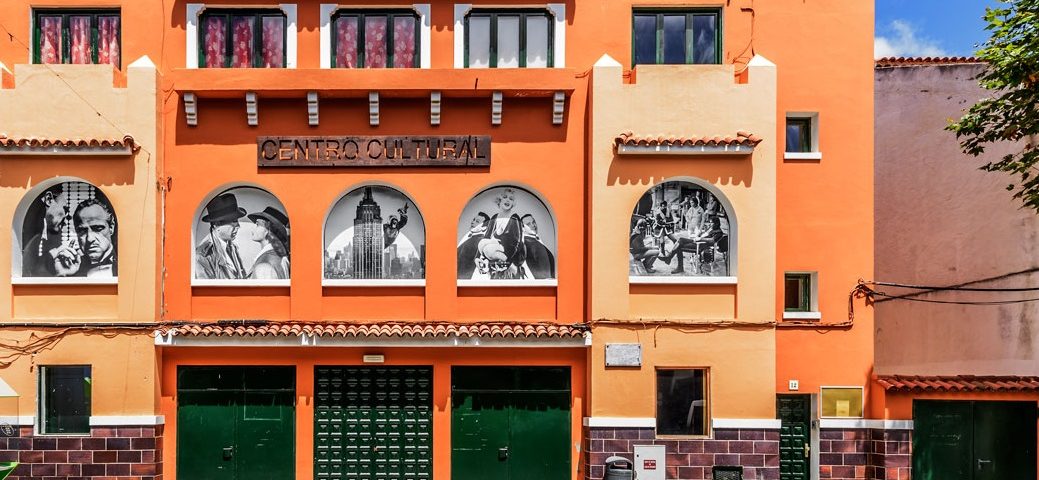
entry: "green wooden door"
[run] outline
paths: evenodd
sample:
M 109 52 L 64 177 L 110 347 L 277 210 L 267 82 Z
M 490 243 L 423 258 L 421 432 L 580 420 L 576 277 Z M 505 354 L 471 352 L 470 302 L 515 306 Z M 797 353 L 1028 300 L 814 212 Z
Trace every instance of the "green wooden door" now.
M 428 480 L 432 478 L 432 369 L 428 367 L 316 367 L 315 372 L 315 478 L 319 480 L 365 480 L 388 479 Z
M 295 367 L 207 367 L 178 367 L 177 471 L 180 479 L 231 480 L 257 479 L 268 480 L 294 477 L 294 420 Z
M 570 479 L 570 396 L 570 371 L 568 367 L 453 367 L 452 372 L 452 480 L 566 480 Z
M 913 437 L 913 480 L 1036 480 L 1036 402 L 967 401 L 934 401 L 918 400 L 913 403 L 914 430 Z
M 777 400 L 777 416 L 781 420 L 780 441 L 780 480 L 808 480 L 810 476 L 810 452 L 811 432 L 810 395 L 778 395 Z

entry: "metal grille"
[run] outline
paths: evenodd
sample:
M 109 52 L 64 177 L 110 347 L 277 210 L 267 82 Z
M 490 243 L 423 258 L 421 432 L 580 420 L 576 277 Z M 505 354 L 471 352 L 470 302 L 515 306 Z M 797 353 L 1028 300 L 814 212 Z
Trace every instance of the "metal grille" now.
M 432 478 L 432 369 L 427 367 L 317 367 L 316 371 L 315 418 L 315 462 L 316 478 L 320 480 L 428 480 Z
M 712 469 L 712 476 L 714 480 L 743 480 L 743 466 L 714 466 Z

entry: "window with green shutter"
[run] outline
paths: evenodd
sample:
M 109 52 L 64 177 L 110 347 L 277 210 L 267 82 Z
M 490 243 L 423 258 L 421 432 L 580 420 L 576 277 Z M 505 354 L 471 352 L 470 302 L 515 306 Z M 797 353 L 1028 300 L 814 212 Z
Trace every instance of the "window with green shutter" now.
M 640 9 L 633 12 L 632 40 L 632 64 L 721 64 L 721 14 L 719 9 Z

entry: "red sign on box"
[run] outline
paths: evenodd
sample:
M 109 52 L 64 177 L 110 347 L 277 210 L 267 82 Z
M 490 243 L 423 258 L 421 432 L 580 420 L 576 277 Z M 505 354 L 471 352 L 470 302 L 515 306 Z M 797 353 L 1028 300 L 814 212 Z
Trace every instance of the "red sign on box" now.
M 650 460 L 646 459 L 648 460 L 643 460 L 643 469 L 646 470 L 655 470 L 656 468 L 656 460 Z

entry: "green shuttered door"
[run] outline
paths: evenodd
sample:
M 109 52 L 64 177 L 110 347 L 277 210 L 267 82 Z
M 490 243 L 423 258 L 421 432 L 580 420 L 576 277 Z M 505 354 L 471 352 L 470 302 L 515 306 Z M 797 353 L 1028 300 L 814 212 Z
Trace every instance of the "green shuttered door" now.
M 566 367 L 453 367 L 452 372 L 452 480 L 567 480 L 571 478 L 570 467 L 570 369 Z
M 432 369 L 428 367 L 316 367 L 315 373 L 315 478 L 319 480 L 427 480 L 432 479 Z
M 810 476 L 810 462 L 808 446 L 810 442 L 810 395 L 780 395 L 777 399 L 777 413 L 781 421 L 780 440 L 780 480 L 808 480 Z
M 1036 436 L 1037 406 L 1035 402 L 987 401 L 934 401 L 916 400 L 913 404 L 914 413 L 913 452 L 913 480 L 1036 480 Z

